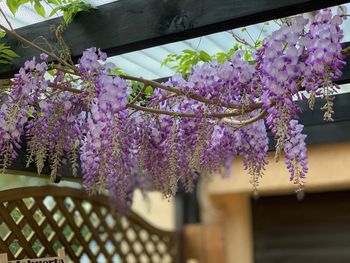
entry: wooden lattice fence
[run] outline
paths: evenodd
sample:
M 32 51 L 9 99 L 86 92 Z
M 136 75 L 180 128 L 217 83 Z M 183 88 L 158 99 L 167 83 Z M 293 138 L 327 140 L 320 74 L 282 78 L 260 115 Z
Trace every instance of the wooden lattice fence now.
M 96 262 L 100 263 L 109 262 L 117 263 L 122 262 L 177 262 L 177 238 L 175 233 L 160 230 L 150 225 L 133 212 L 124 215 L 111 211 L 107 196 L 88 196 L 83 190 L 63 187 L 44 186 L 42 187 L 31 187 L 8 190 L 0 192 L 0 252 L 7 253 L 10 259 L 32 258 L 56 255 L 58 249 L 64 246 L 67 256 L 74 262 Z

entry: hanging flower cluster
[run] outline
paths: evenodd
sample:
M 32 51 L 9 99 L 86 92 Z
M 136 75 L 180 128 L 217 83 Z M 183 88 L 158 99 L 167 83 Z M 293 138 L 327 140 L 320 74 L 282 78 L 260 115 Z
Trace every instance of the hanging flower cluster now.
M 46 163 L 50 164 L 52 178 L 56 177 L 64 158 L 68 158 L 75 174 L 81 169 L 85 186 L 91 193 L 107 188 L 113 200 L 120 207 L 127 208 L 131 205 L 133 192 L 138 188 L 145 191 L 157 189 L 163 192 L 165 196 L 174 196 L 180 183 L 190 192 L 199 175 L 216 173 L 227 174 L 235 156 L 242 156 L 245 168 L 251 176 L 251 181 L 255 190 L 267 164 L 268 141 L 268 129 L 276 140 L 276 158 L 283 151 L 291 180 L 301 190 L 307 170 L 305 135 L 301 134 L 304 126 L 297 121 L 300 110 L 295 99 L 308 99 L 299 92 L 305 89 L 311 106 L 316 95 L 326 97 L 325 120 L 331 120 L 332 108 L 331 96 L 338 87 L 332 82 L 341 76 L 341 70 L 345 63 L 341 42 L 343 35 L 340 26 L 344 19 L 344 8 L 340 8 L 337 15 L 333 15 L 330 9 L 322 10 L 310 21 L 300 16 L 292 18 L 263 42 L 263 47 L 254 54 L 255 61 L 245 61 L 242 52 L 238 51 L 224 65 L 214 61 L 195 66 L 187 78 L 177 75 L 162 83 L 114 74 L 116 65 L 106 62 L 108 55 L 95 48 L 86 49 L 77 66 L 55 67 L 54 78 L 47 78 L 49 67 L 45 61 L 48 57 L 42 54 L 40 62 L 29 60 L 12 81 L 12 86 L 7 99 L 0 110 L 0 148 L 3 169 L 9 167 L 16 156 L 16 151 L 20 146 L 22 135 L 26 136 L 29 154 L 27 163 L 36 162 L 39 174 Z M 141 90 L 136 93 L 132 91 L 132 80 L 143 83 Z M 152 95 L 145 98 L 145 89 L 151 85 L 154 90 Z

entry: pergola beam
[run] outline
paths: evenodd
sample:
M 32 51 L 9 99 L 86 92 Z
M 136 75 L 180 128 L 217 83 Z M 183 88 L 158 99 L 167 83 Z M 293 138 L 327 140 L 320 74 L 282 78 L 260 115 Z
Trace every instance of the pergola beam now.
M 111 56 L 173 42 L 205 35 L 270 20 L 315 10 L 330 6 L 349 2 L 349 0 L 225 0 L 179 0 L 175 1 L 143 0 L 120 0 L 99 7 L 96 11 L 80 14 L 68 28 L 63 35 L 73 54 L 73 58 L 77 60 L 85 49 L 92 46 L 98 47 L 105 51 Z M 17 32 L 24 37 L 44 46 L 44 41 L 39 40 L 38 36 L 47 40 L 51 48 L 57 46 L 57 40 L 51 26 L 59 24 L 61 20 L 57 18 L 18 29 Z M 16 40 L 8 37 L 5 41 L 21 56 L 10 65 L 2 65 L 0 69 L 0 77 L 10 77 L 26 60 L 38 55 L 37 51 L 30 48 L 26 48 Z

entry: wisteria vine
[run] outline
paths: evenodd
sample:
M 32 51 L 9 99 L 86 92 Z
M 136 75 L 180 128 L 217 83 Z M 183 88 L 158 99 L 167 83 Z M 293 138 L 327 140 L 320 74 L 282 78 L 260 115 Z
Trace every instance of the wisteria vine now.
M 107 61 L 107 55 L 96 48 L 86 49 L 77 65 L 72 65 L 44 50 L 42 55 L 27 62 L 8 83 L 9 90 L 3 93 L 5 98 L 0 110 L 0 150 L 2 171 L 10 167 L 24 138 L 28 146 L 28 165 L 34 161 L 40 174 L 46 163 L 50 164 L 52 179 L 56 177 L 64 158 L 69 159 L 74 175 L 81 169 L 86 189 L 93 194 L 105 188 L 109 190 L 111 197 L 119 207 L 130 207 L 135 189 L 161 191 L 166 196 L 174 196 L 180 183 L 188 192 L 192 190 L 199 175 L 218 173 L 227 174 L 235 157 L 242 156 L 245 168 L 251 176 L 251 183 L 256 190 L 267 163 L 268 143 L 268 129 L 276 140 L 276 159 L 284 152 L 286 165 L 290 173 L 290 178 L 298 189 L 302 189 L 308 168 L 305 141 L 306 135 L 302 134 L 303 125 L 298 122 L 299 107 L 296 100 L 308 99 L 311 109 L 316 96 L 325 97 L 325 120 L 332 120 L 332 95 L 339 89 L 333 81 L 340 77 L 345 63 L 345 57 L 341 43 L 343 35 L 340 25 L 346 17 L 345 7 L 340 7 L 335 15 L 329 9 L 320 10 L 310 21 L 301 15 L 291 18 L 263 42 L 263 46 L 254 53 L 254 61 L 245 61 L 241 51 L 237 51 L 230 60 L 222 64 L 214 61 L 195 66 L 188 77 L 176 75 L 164 83 L 116 74 L 116 65 Z M 143 84 L 142 88 L 135 94 L 130 86 L 136 81 Z M 153 86 L 154 92 L 150 97 L 145 96 L 146 86 Z M 13 31 L 0 26 L 6 33 L 22 38 Z M 48 54 L 55 59 L 57 63 L 48 62 Z

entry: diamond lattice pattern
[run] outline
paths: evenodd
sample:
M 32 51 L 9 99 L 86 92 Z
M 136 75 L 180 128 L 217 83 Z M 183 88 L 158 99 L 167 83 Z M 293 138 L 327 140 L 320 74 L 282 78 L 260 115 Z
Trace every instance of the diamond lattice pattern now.
M 177 243 L 175 233 L 162 231 L 151 226 L 134 213 L 123 215 L 112 211 L 108 204 L 108 198 L 104 196 L 98 196 L 88 197 L 84 191 L 76 189 L 45 186 L 9 190 L 0 192 L 0 251 L 8 254 L 10 260 L 14 259 L 31 258 L 50 256 L 54 256 L 59 248 L 64 247 L 67 255 L 73 262 L 96 262 L 100 263 L 109 262 L 116 263 L 120 262 L 163 263 L 176 261 Z

